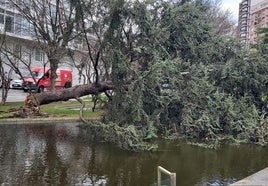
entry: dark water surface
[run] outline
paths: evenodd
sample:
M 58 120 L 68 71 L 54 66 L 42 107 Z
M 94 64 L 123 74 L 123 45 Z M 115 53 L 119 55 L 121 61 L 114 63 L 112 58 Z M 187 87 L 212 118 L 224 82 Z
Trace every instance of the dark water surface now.
M 86 139 L 86 134 L 74 124 L 51 124 L 47 125 L 0 125 L 0 186 L 13 185 L 27 186 L 36 185 L 82 185 L 89 186 L 93 185 L 122 186 L 149 186 L 154 184 L 157 179 L 157 166 L 159 165 L 177 174 L 177 186 L 208 185 L 216 186 L 221 185 L 227 185 L 262 169 L 268 166 L 268 148 L 251 145 L 242 145 L 238 146 L 226 145 L 217 150 L 211 150 L 176 142 L 168 143 L 164 142 L 160 144 L 160 148 L 158 152 L 152 153 L 131 153 L 123 151 L 112 145 L 107 145 L 89 142 Z

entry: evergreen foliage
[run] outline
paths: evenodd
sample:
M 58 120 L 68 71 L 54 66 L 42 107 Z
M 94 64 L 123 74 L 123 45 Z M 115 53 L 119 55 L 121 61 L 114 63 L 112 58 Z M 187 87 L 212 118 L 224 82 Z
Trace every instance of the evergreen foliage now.
M 260 39 L 263 44 L 268 44 L 268 28 L 266 27 L 262 28 L 259 28 L 257 31 L 257 33 L 261 36 Z
M 109 6 L 108 14 L 106 18 L 107 30 L 103 38 L 105 45 L 103 45 L 103 61 L 111 73 L 106 78 L 111 80 L 116 85 L 106 106 L 106 113 L 103 122 L 110 126 L 117 125 L 119 131 L 124 127 L 137 138 L 143 141 L 154 139 L 160 136 L 181 135 L 206 141 L 216 140 L 225 136 L 231 136 L 235 139 L 256 142 L 266 143 L 268 138 L 267 105 L 268 101 L 267 90 L 267 79 L 268 65 L 264 46 L 255 52 L 244 51 L 238 42 L 226 36 L 216 35 L 207 15 L 208 4 L 201 1 L 183 1 L 179 4 L 173 4 L 163 1 L 149 1 L 137 2 L 119 0 L 111 2 Z M 120 134 L 125 135 L 122 131 Z M 131 149 L 130 145 L 126 145 Z

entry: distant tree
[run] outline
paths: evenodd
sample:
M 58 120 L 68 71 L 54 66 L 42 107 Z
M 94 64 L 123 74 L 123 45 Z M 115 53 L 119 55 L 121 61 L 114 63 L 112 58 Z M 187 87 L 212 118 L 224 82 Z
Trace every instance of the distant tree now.
M 2 89 L 1 90 L 1 105 L 4 105 L 6 102 L 8 94 L 8 92 L 10 88 L 11 77 L 13 70 L 12 72 L 12 68 L 6 68 L 3 62 L 3 60 L 0 56 L 0 85 Z
M 56 71 L 62 58 L 67 55 L 67 49 L 70 43 L 75 37 L 79 31 L 75 29 L 75 8 L 72 4 L 72 1 L 58 0 L 37 0 L 19 1 L 11 0 L 15 8 L 23 18 L 27 20 L 30 24 L 32 29 L 32 33 L 31 33 L 34 38 L 33 42 L 36 42 L 38 46 L 41 50 L 45 52 L 49 62 L 51 73 L 51 89 L 54 90 L 55 86 L 55 81 L 57 77 Z
M 21 45 L 9 39 L 6 33 L 5 33 L 0 36 L 0 40 L 1 44 L 0 45 L 1 77 L 3 85 L 2 93 L 2 97 L 3 103 L 4 103 L 7 97 L 11 82 L 14 77 L 15 73 L 16 74 L 22 79 L 23 79 L 23 75 L 25 75 L 25 71 L 29 75 L 31 71 L 31 54 L 32 50 L 30 49 L 22 48 Z
M 259 39 L 262 44 L 268 44 L 268 28 L 259 28 L 257 31 L 257 32 L 260 37 Z
M 234 16 L 229 9 L 225 9 L 225 11 L 222 7 L 222 0 L 209 0 L 211 1 L 206 1 L 204 2 L 208 2 L 208 8 L 206 12 L 208 18 L 214 30 L 215 34 L 220 35 L 225 35 L 234 37 L 236 33 L 236 25 L 235 27 L 236 22 L 234 20 L 233 16 Z

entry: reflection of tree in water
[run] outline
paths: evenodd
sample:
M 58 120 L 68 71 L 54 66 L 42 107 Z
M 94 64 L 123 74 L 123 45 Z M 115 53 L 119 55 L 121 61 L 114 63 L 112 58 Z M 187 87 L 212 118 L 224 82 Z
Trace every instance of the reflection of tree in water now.
M 156 169 L 157 161 L 158 156 L 156 154 L 144 153 L 136 154 L 138 153 L 129 153 L 116 148 L 112 146 L 110 147 L 105 146 L 105 149 L 103 159 L 99 161 L 97 166 L 102 166 L 105 174 L 108 179 L 107 181 L 108 185 L 117 185 L 132 186 L 134 185 L 145 186 L 151 185 L 155 180 L 147 179 L 155 177 L 156 173 Z
M 102 162 L 102 153 L 99 153 L 99 151 L 94 143 L 90 143 L 90 139 L 89 141 L 88 138 L 85 134 L 83 130 L 79 130 L 75 139 L 73 139 L 67 144 L 71 145 L 72 150 L 72 154 L 70 155 L 68 159 L 65 159 L 67 164 L 69 165 L 68 168 L 67 176 L 69 180 L 68 180 L 70 185 L 98 185 L 105 184 L 106 180 L 106 179 L 103 175 L 103 168 L 102 164 L 98 164 L 99 160 Z
M 105 185 L 106 183 L 106 177 L 104 176 L 103 175 L 104 172 L 102 164 L 99 164 L 98 166 L 97 154 L 98 154 L 96 150 L 96 146 L 93 144 L 91 147 L 91 155 L 89 160 L 86 164 L 87 167 L 86 174 L 82 181 L 84 184 L 97 185 Z
M 16 173 L 16 170 L 14 166 L 9 166 L 12 165 L 17 161 L 16 152 L 16 145 L 17 139 L 16 132 L 16 128 L 8 126 L 1 126 L 0 131 L 0 183 L 8 183 L 12 182 L 13 178 L 12 174 Z
M 156 173 L 157 161 L 158 155 L 149 153 L 129 153 L 118 148 L 113 145 L 109 144 L 102 144 L 97 142 L 89 136 L 81 130 L 78 136 L 79 143 L 81 148 L 79 148 L 79 145 L 75 146 L 74 154 L 76 154 L 76 164 L 84 165 L 84 167 L 80 167 L 79 173 L 85 172 L 84 176 L 80 180 L 80 182 L 89 184 L 96 185 L 107 182 L 107 185 L 139 185 L 139 186 L 152 184 L 156 180 L 151 180 L 147 178 L 156 177 Z M 72 164 L 75 164 L 73 161 Z
M 150 185 L 154 180 L 141 180 L 148 176 L 150 177 L 156 174 L 156 170 L 155 166 L 151 164 L 151 160 L 155 159 L 154 155 L 148 153 L 145 157 L 144 154 L 128 153 L 119 149 L 112 145 L 108 144 L 102 144 L 95 141 L 90 137 L 82 130 L 80 130 L 77 137 L 76 142 L 73 143 L 73 153 L 71 159 L 68 160 L 69 169 L 68 170 L 68 178 L 70 178 L 71 184 L 75 184 L 102 185 Z
M 38 130 L 35 129 L 36 133 L 41 132 L 43 138 L 44 136 L 45 138 L 45 143 L 46 141 L 44 152 L 41 153 L 43 154 L 35 153 L 33 158 L 31 167 L 30 167 L 28 172 L 26 176 L 25 174 L 27 185 L 66 185 L 67 183 L 67 167 L 61 160 L 57 152 L 56 141 L 57 141 L 54 127 L 51 126 L 47 128 L 42 128 L 42 132 Z
M 47 180 L 54 185 L 66 185 L 67 181 L 67 167 L 63 163 L 59 157 L 57 152 L 55 135 L 54 134 L 52 130 L 51 130 L 47 139 L 46 159 L 45 164 L 46 162 L 45 179 L 49 179 Z
M 98 185 L 107 183 L 107 185 L 148 185 L 153 184 L 154 180 L 148 178 L 156 177 L 156 173 L 157 161 L 153 161 L 159 156 L 153 154 L 147 153 L 143 153 L 139 154 L 135 153 L 129 153 L 121 150 L 113 145 L 109 144 L 102 144 L 95 141 L 94 134 L 90 135 L 84 130 L 80 129 L 78 133 L 76 139 L 72 142 L 73 152 L 71 157 L 67 160 L 69 165 L 68 172 L 69 183 L 73 185 L 77 184 L 81 184 Z
M 135 185 L 144 186 L 150 185 L 156 181 L 156 167 L 160 165 L 169 170 L 177 173 L 178 177 L 177 185 L 194 185 L 204 179 L 204 184 L 209 181 L 215 181 L 215 174 L 220 175 L 216 179 L 227 178 L 241 178 L 241 176 L 250 174 L 267 166 L 267 148 L 258 148 L 255 146 L 244 145 L 236 146 L 227 146 L 217 150 L 199 148 L 185 144 L 178 145 L 176 142 L 159 145 L 159 151 L 152 153 L 131 153 L 123 151 L 113 145 L 97 143 L 88 139 L 87 135 L 80 131 L 69 131 L 68 127 L 62 128 L 53 125 L 45 126 L 13 126 L 0 126 L 0 185 L 83 185 L 102 185 L 118 185 L 131 186 Z

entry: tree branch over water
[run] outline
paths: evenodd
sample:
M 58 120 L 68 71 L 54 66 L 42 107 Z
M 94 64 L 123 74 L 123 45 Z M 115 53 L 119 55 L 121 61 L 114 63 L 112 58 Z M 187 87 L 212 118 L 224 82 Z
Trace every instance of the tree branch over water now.
M 100 93 L 104 92 L 108 90 L 111 90 L 115 87 L 111 84 L 106 82 L 107 83 L 101 83 L 97 84 L 93 83 L 94 84 L 78 85 L 70 88 L 57 91 L 52 91 L 39 93 L 35 93 L 28 95 L 25 101 L 26 105 L 32 107 L 32 106 L 37 107 L 41 105 L 48 104 L 53 102 L 62 101 L 66 101 L 70 99 L 75 99 L 78 97 L 86 96 L 87 95 Z

